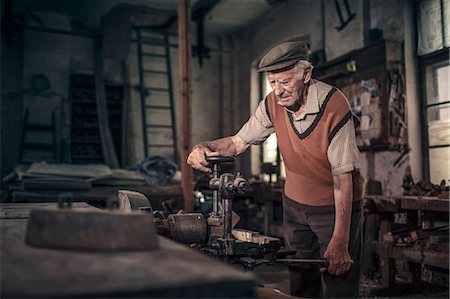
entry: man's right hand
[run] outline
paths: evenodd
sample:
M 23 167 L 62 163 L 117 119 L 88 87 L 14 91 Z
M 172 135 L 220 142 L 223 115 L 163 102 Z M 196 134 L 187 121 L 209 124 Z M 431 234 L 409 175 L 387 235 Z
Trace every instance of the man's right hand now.
M 195 145 L 188 157 L 187 162 L 190 166 L 200 171 L 211 173 L 212 171 L 211 169 L 206 166 L 208 166 L 208 162 L 206 161 L 206 157 L 209 156 L 218 156 L 219 154 L 218 152 L 214 152 L 212 151 L 206 146 L 202 144 Z

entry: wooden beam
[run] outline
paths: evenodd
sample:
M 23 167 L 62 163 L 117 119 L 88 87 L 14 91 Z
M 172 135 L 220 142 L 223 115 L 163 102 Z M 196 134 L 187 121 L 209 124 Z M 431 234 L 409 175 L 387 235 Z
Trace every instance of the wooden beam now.
M 95 68 L 94 72 L 95 76 L 95 87 L 96 103 L 98 116 L 98 120 L 103 156 L 105 164 L 112 168 L 119 168 L 119 165 L 109 125 L 107 101 L 105 92 L 104 75 L 103 63 L 102 44 L 100 36 L 96 36 L 94 46 Z
M 193 202 L 192 193 L 193 189 L 192 178 L 192 168 L 186 162 L 188 156 L 191 150 L 192 121 L 191 114 L 192 80 L 191 35 L 190 27 L 191 19 L 191 0 L 178 0 L 178 34 L 179 56 L 179 77 L 180 95 L 181 121 L 177 123 L 181 124 L 180 132 L 181 132 L 180 145 L 180 163 L 182 175 L 182 183 L 184 202 L 184 209 L 187 213 L 193 211 Z

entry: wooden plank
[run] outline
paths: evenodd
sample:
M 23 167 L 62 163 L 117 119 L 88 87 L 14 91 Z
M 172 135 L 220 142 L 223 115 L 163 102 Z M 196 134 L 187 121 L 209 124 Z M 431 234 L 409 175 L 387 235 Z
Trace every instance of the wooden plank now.
M 108 115 L 108 111 L 105 92 L 103 62 L 102 45 L 102 41 L 101 37 L 97 36 L 95 38 L 94 54 L 95 60 L 95 89 L 99 128 L 103 154 L 105 163 L 112 168 L 119 168 L 119 165 L 109 125 Z
M 43 162 L 34 163 L 30 166 L 26 172 L 21 172 L 21 170 L 15 170 L 21 173 L 17 173 L 24 178 L 38 177 L 51 178 L 57 177 L 58 178 L 65 178 L 69 177 L 74 178 L 90 179 L 95 178 L 107 177 L 112 175 L 112 172 L 109 167 L 99 164 L 78 165 L 68 164 L 50 164 Z
M 449 207 L 450 201 L 447 199 L 441 199 L 436 197 L 406 196 L 365 196 L 365 202 L 371 204 L 375 204 L 378 212 L 395 212 L 399 209 L 414 210 L 434 211 L 443 212 L 449 212 Z
M 404 209 L 418 210 L 431 211 L 445 212 L 449 212 L 449 200 L 445 199 L 439 199 L 435 197 L 417 197 L 410 196 L 406 197 L 402 197 L 400 200 L 401 208 Z
M 31 209 L 48 208 L 52 208 L 57 209 L 57 203 L 53 202 L 49 203 L 47 202 L 45 203 L 3 203 L 0 207 L 0 219 L 28 219 Z M 94 207 L 86 203 L 82 202 L 73 202 L 72 205 L 72 209 L 82 210 L 83 209 L 95 209 Z
M 432 266 L 443 269 L 449 269 L 449 254 L 448 249 L 443 251 L 439 251 L 427 248 L 405 247 L 393 247 L 392 250 L 391 256 L 396 259 L 401 258 L 405 259 L 408 261 L 426 265 Z
M 49 189 L 56 190 L 88 190 L 92 188 L 92 182 L 88 181 L 81 180 L 67 179 L 60 179 L 44 178 L 42 179 L 27 179 L 23 181 L 23 188 L 26 190 L 34 190 L 38 189 L 43 190 Z
M 192 79 L 191 31 L 190 27 L 191 17 L 191 0 L 178 0 L 178 29 L 179 59 L 179 76 L 181 116 L 181 120 L 179 123 L 181 126 L 180 159 L 180 163 L 182 175 L 182 182 L 184 201 L 184 210 L 188 212 L 193 211 L 192 184 L 192 168 L 187 163 L 187 158 L 191 150 L 192 121 L 191 116 Z
M 128 155 L 130 143 L 128 138 L 129 134 L 129 130 L 128 123 L 130 119 L 129 115 L 130 113 L 129 108 L 131 100 L 131 84 L 130 73 L 128 65 L 124 60 L 122 63 L 122 69 L 124 81 L 123 104 L 122 108 L 121 133 L 121 166 L 124 168 L 129 166 Z
M 378 237 L 378 243 L 379 263 L 381 277 L 380 282 L 380 287 L 384 288 L 388 288 L 394 284 L 394 277 L 395 267 L 393 261 L 390 257 L 389 254 L 391 246 L 389 242 L 384 241 L 384 237 L 390 230 L 390 226 L 393 219 L 388 215 L 384 215 L 381 221 L 380 226 Z
M 391 213 L 398 212 L 399 204 L 398 200 L 394 198 L 390 197 L 378 196 L 366 196 L 364 199 L 364 204 L 367 209 L 372 213 Z

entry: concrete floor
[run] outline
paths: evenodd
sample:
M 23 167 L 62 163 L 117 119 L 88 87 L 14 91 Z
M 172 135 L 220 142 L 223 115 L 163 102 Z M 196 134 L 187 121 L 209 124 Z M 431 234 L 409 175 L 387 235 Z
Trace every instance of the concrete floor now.
M 361 279 L 360 290 L 360 298 L 375 298 L 379 299 L 384 298 L 388 299 L 405 298 L 449 298 L 449 292 L 448 288 L 434 286 L 427 284 L 413 285 L 401 285 L 393 289 L 373 292 L 376 287 L 376 283 L 377 282 L 365 279 Z M 289 274 L 286 265 L 261 265 L 252 270 L 258 283 L 267 287 L 275 288 L 289 295 Z

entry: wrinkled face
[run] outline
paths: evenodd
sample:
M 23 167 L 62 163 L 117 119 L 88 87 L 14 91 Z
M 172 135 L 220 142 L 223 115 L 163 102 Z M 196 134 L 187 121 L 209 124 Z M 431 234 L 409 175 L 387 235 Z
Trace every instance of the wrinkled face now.
M 306 76 L 308 74 L 306 69 L 303 73 L 298 71 L 296 67 L 280 72 L 267 72 L 267 76 L 270 84 L 278 100 L 278 104 L 285 107 L 293 109 L 295 111 L 297 111 L 302 103 L 302 92 L 307 81 Z

